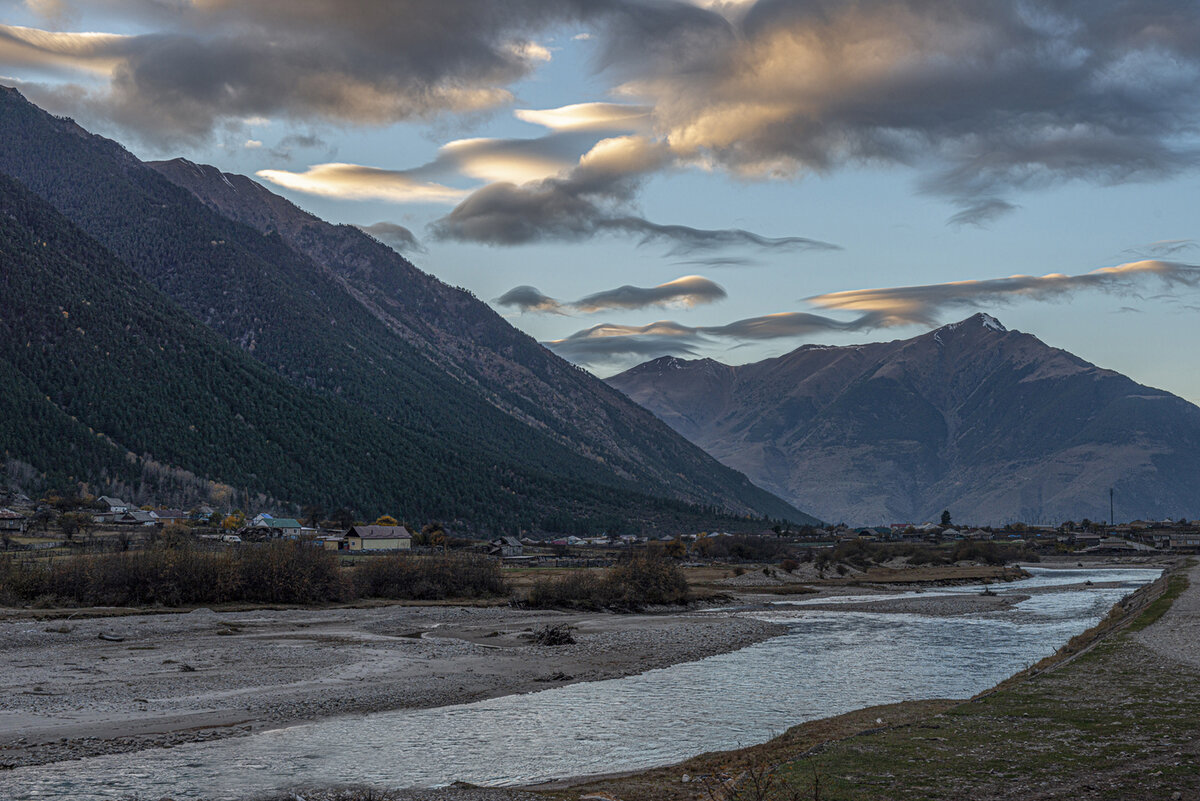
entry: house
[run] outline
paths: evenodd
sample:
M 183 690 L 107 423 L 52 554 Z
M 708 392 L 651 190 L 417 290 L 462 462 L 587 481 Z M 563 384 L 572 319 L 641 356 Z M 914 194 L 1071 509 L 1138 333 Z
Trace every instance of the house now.
M 187 513 L 181 510 L 162 509 L 158 510 L 153 510 L 151 513 L 156 519 L 164 523 L 173 522 L 180 522 L 188 519 Z
M 106 522 L 118 525 L 132 525 L 151 526 L 155 525 L 159 522 L 152 513 L 136 509 L 110 515 L 105 515 Z
M 27 524 L 27 520 L 25 516 L 9 509 L 5 508 L 0 509 L 0 532 L 21 533 L 25 531 Z
M 366 525 L 350 527 L 344 538 L 348 544 L 348 550 L 356 551 L 407 550 L 411 548 L 412 540 L 412 534 L 403 526 L 391 526 Z
M 192 517 L 196 520 L 208 520 L 215 514 L 215 510 L 212 506 L 202 505 L 193 511 Z
M 516 537 L 510 536 L 505 536 L 490 542 L 490 546 L 488 551 L 489 555 L 497 555 L 503 557 L 518 557 L 523 556 L 523 545 Z
M 119 514 L 127 512 L 132 508 L 131 505 L 121 499 L 108 496 L 102 496 L 96 499 L 96 503 L 105 511 L 109 513 Z
M 344 534 L 330 534 L 318 537 L 317 541 L 324 550 L 350 550 L 350 545 L 345 536 Z
M 289 518 L 276 518 L 263 514 L 255 517 L 246 529 L 249 533 L 270 538 L 295 538 L 300 534 L 302 527 L 299 521 Z
M 1200 533 L 1194 532 L 1180 533 L 1172 534 L 1169 540 L 1169 546 L 1173 549 L 1195 549 L 1200 548 Z

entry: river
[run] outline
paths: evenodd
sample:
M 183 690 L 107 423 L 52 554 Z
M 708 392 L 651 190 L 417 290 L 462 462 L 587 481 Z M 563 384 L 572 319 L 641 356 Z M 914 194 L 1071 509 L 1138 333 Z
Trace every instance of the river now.
M 1005 610 L 952 617 L 805 610 L 806 601 L 782 601 L 770 609 L 742 613 L 787 624 L 788 633 L 742 650 L 621 679 L 579 684 L 455 706 L 343 717 L 249 736 L 14 770 L 0 774 L 0 797 L 16 799 L 115 799 L 123 796 L 230 799 L 274 789 L 305 784 L 365 784 L 392 787 L 436 786 L 459 780 L 484 785 L 526 784 L 569 776 L 642 769 L 680 761 L 698 753 L 758 744 L 798 723 L 874 705 L 915 699 L 970 697 L 1050 654 L 1073 636 L 1096 624 L 1121 597 L 1158 577 L 1159 570 L 1115 569 L 1048 570 L 1031 566 L 1031 578 L 991 588 L 1002 593 L 1043 590 Z M 923 596 L 981 591 L 981 586 L 932 590 Z M 1106 586 L 1079 587 L 1087 579 Z

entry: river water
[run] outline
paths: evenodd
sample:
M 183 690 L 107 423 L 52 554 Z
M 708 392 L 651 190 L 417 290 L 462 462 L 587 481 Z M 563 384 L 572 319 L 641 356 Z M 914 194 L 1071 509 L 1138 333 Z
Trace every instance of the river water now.
M 788 633 L 739 651 L 619 679 L 573 685 L 457 706 L 346 717 L 238 738 L 0 772 L 0 797 L 16 799 L 115 799 L 123 796 L 230 799 L 268 790 L 305 784 L 365 784 L 392 787 L 436 786 L 459 780 L 484 785 L 524 784 L 569 776 L 640 769 L 673 763 L 699 753 L 759 744 L 796 724 L 869 706 L 914 699 L 970 697 L 1050 654 L 1070 638 L 1096 624 L 1121 597 L 1158 577 L 1158 570 L 1110 569 L 1050 570 L 1031 567 L 1032 578 L 992 588 L 1001 593 L 1043 590 L 1003 611 L 942 618 L 915 615 L 805 610 L 806 601 L 781 602 L 769 610 L 744 613 L 788 625 Z M 929 591 L 921 596 L 981 591 L 980 586 Z M 1087 579 L 1106 586 L 1078 588 Z

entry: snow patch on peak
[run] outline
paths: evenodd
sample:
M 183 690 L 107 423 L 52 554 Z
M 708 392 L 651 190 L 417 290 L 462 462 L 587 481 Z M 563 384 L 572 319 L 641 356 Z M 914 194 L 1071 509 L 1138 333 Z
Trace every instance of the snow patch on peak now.
M 980 312 L 962 321 L 945 325 L 935 331 L 939 333 L 953 331 L 969 323 L 975 323 L 987 329 L 1003 333 L 1009 331 L 998 319 L 988 314 Z
M 993 330 L 1000 332 L 1007 332 L 1008 329 L 996 318 L 986 313 L 981 313 L 976 316 L 984 327 Z

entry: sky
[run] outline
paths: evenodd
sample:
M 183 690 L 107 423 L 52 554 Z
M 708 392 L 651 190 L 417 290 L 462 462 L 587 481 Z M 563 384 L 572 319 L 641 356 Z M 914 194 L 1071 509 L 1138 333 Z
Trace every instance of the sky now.
M 249 176 L 328 221 L 358 225 L 450 284 L 465 287 L 554 351 L 604 377 L 656 356 L 711 357 L 734 365 L 779 355 L 807 343 L 840 344 L 907 338 L 980 311 L 1095 363 L 1200 403 L 1200 238 L 1196 213 L 1200 174 L 1200 5 L 1191 0 L 692 0 L 0 0 L 0 79 L 43 107 L 121 142 L 142 159 L 183 157 Z

